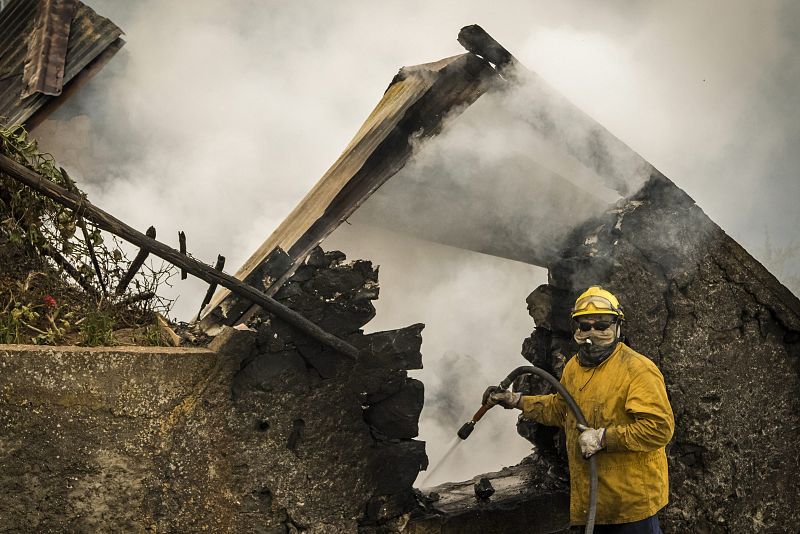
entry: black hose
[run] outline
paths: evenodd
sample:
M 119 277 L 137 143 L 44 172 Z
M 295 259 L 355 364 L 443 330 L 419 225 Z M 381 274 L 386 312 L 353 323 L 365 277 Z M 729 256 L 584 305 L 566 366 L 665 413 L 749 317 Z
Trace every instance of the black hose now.
M 554 387 L 559 394 L 563 397 L 574 414 L 579 424 L 589 426 L 580 408 L 566 389 L 557 379 L 547 372 L 534 366 L 522 366 L 513 370 L 504 380 L 500 382 L 500 388 L 504 390 L 509 388 L 516 378 L 523 375 L 534 374 L 544 379 Z M 589 502 L 589 507 L 587 512 L 585 534 L 593 534 L 597 505 L 598 472 L 596 455 L 592 455 L 589 459 L 590 473 Z

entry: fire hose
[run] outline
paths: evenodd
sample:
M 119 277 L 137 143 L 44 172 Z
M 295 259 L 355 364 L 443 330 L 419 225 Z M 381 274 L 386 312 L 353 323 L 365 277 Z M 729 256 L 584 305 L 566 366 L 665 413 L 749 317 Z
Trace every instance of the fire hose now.
M 589 426 L 581 410 L 570 394 L 558 380 L 546 371 L 533 366 L 522 366 L 515 369 L 504 379 L 500 382 L 499 387 L 504 390 L 508 389 L 517 378 L 523 375 L 535 374 L 544 379 L 553 386 L 556 390 L 565 400 L 575 416 L 577 421 L 581 425 Z M 590 476 L 589 493 L 589 505 L 586 520 L 585 534 L 593 534 L 597 505 L 598 472 L 596 455 L 589 457 Z M 464 440 L 471 434 L 476 424 L 493 405 L 483 404 L 471 419 L 458 430 L 458 437 Z

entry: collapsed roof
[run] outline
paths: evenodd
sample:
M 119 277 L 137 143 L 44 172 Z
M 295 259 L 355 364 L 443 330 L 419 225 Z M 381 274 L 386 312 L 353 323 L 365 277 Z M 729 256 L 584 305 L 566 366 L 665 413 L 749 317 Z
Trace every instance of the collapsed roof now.
M 284 276 L 272 280 L 266 294 L 273 295 L 304 258 L 343 222 L 352 219 L 439 243 L 546 267 L 556 259 L 561 244 L 575 222 L 600 213 L 613 201 L 641 186 L 654 169 L 644 159 L 528 70 L 478 26 L 464 27 L 458 38 L 469 52 L 427 64 L 401 68 L 376 107 L 336 162 L 238 271 L 236 277 L 254 284 L 263 280 L 263 264 L 277 248 L 287 252 L 292 266 Z M 420 166 L 419 162 L 437 150 L 437 142 L 462 128 L 480 129 L 490 123 L 519 121 L 517 132 L 525 136 L 524 151 L 504 156 L 504 162 L 514 161 L 518 176 L 510 176 L 507 168 L 492 175 L 448 174 L 448 162 Z M 254 310 L 226 292 L 219 293 L 206 310 L 201 325 L 210 333 L 243 320 Z M 511 91 L 527 110 L 524 117 L 502 105 Z M 557 208 L 554 198 L 570 199 L 575 207 L 568 212 Z M 484 206 L 474 218 L 466 215 L 477 206 Z
M 75 91 L 102 68 L 123 45 L 122 30 L 78 0 L 12 0 L 0 12 L 0 126 L 24 124 L 30 128 L 39 123 Z

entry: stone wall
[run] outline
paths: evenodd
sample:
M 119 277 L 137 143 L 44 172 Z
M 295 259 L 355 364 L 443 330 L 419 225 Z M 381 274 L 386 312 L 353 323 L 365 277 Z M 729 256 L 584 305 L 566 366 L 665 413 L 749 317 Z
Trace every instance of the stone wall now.
M 800 520 L 800 456 L 795 445 L 800 438 L 800 302 L 761 265 L 711 221 L 687 195 L 662 175 L 655 174 L 643 189 L 600 218 L 593 219 L 574 232 L 559 261 L 549 266 L 549 284 L 534 291 L 527 301 L 538 328 L 523 343 L 522 356 L 559 377 L 565 360 L 575 353 L 568 313 L 576 297 L 590 285 L 601 285 L 617 295 L 626 310 L 625 336 L 636 350 L 651 358 L 663 372 L 676 419 L 676 433 L 667 448 L 670 472 L 670 503 L 660 516 L 666 533 L 789 532 Z M 546 522 L 567 514 L 558 486 L 566 461 L 559 434 L 538 425 L 521 423 L 517 429 L 536 446 L 534 453 L 517 466 L 486 475 L 498 490 L 486 501 L 469 494 L 469 484 L 445 484 L 431 490 L 439 494 L 427 503 L 428 511 L 413 515 L 410 532 L 501 532 L 501 526 L 514 525 L 535 505 L 543 524 L 529 527 L 531 532 L 558 532 L 557 525 Z M 514 387 L 531 395 L 549 391 L 540 381 L 518 381 Z M 506 480 L 529 480 L 522 491 Z
M 377 271 L 367 262 L 343 263 L 344 255 L 316 250 L 276 297 L 365 351 L 359 362 L 348 361 L 277 320 L 256 314 L 244 330 L 226 329 L 207 349 L 38 347 L 0 346 L 0 532 L 219 532 L 252 533 L 394 531 L 401 528 L 416 501 L 410 485 L 427 462 L 423 443 L 414 440 L 423 396 L 422 384 L 407 377 L 406 369 L 421 368 L 421 325 L 366 335 L 359 329 L 375 315 L 371 300 L 377 298 Z
M 654 360 L 664 375 L 676 419 L 676 433 L 668 449 L 672 502 L 661 516 L 666 532 L 786 532 L 800 521 L 800 492 L 796 491 L 800 473 L 800 459 L 796 447 L 800 432 L 800 301 L 704 214 L 684 192 L 657 173 L 640 193 L 620 204 L 618 209 L 578 230 L 560 262 L 550 268 L 550 283 L 554 296 L 554 327 L 563 339 L 570 335 L 563 318 L 579 291 L 597 283 L 617 294 L 626 311 L 625 331 L 635 349 Z

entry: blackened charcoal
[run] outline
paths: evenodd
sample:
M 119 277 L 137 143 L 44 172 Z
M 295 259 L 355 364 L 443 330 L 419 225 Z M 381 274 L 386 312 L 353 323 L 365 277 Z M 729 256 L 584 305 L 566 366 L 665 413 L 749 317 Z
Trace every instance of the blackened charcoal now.
M 476 497 L 480 500 L 487 500 L 496 492 L 489 479 L 489 478 L 483 477 L 474 486 L 474 490 Z
M 388 398 L 369 407 L 365 412 L 365 421 L 390 438 L 412 438 L 418 436 L 418 421 L 423 406 L 424 394 L 423 384 L 419 381 L 409 378 L 401 389 L 395 394 Z

